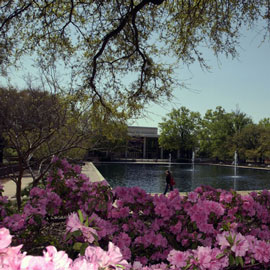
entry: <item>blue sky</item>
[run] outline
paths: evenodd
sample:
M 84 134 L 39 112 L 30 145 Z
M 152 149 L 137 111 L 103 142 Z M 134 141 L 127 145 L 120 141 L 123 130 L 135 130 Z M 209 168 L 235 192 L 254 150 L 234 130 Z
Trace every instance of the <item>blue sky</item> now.
M 205 57 L 211 67 L 211 72 L 203 71 L 198 63 L 192 64 L 189 68 L 183 66 L 181 70 L 177 71 L 180 81 L 184 81 L 190 89 L 178 89 L 174 92 L 175 98 L 172 103 L 166 102 L 164 106 L 155 105 L 151 105 L 147 108 L 148 116 L 131 122 L 132 125 L 158 127 L 158 123 L 162 121 L 162 118 L 174 108 L 178 108 L 183 105 L 192 111 L 200 112 L 202 116 L 209 109 L 214 109 L 218 106 L 222 106 L 228 113 L 238 108 L 252 118 L 255 123 L 262 119 L 270 116 L 270 41 L 268 40 L 261 45 L 262 36 L 258 34 L 254 28 L 252 31 L 246 31 L 240 41 L 240 47 L 238 48 L 239 56 L 237 59 L 222 57 L 217 60 L 212 53 L 206 52 Z
M 162 118 L 166 116 L 174 108 L 186 107 L 192 111 L 200 112 L 202 116 L 209 108 L 214 110 L 218 106 L 222 106 L 228 113 L 238 108 L 252 118 L 255 123 L 262 119 L 270 116 L 270 41 L 268 40 L 261 45 L 262 35 L 257 33 L 261 28 L 260 26 L 255 29 L 243 33 L 244 36 L 240 39 L 240 47 L 238 48 L 239 56 L 237 59 L 226 58 L 223 56 L 218 59 L 214 57 L 212 52 L 207 51 L 204 55 L 207 62 L 211 67 L 211 72 L 203 71 L 197 62 L 188 67 L 183 65 L 180 69 L 176 71 L 179 81 L 185 83 L 189 89 L 177 89 L 174 91 L 175 99 L 171 102 L 164 101 L 164 105 L 154 105 L 152 104 L 145 109 L 146 116 L 136 120 L 133 119 L 128 123 L 134 126 L 141 126 L 158 127 L 158 123 L 162 122 Z M 12 83 L 19 86 L 23 83 L 23 74 L 14 70 L 10 74 L 13 79 Z M 28 71 L 33 71 L 29 65 Z M 167 62 L 172 62 L 169 58 Z

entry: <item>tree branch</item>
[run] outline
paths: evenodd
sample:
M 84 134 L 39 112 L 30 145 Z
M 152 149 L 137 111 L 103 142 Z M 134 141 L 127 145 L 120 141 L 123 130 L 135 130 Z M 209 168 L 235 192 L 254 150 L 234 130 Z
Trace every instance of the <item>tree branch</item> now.
M 8 22 L 22 13 L 28 9 L 32 4 L 31 2 L 21 8 L 19 9 L 17 9 L 5 19 L 4 20 L 1 25 L 0 28 L 0 32 L 2 31 L 4 27 Z
M 104 38 L 101 46 L 97 53 L 95 55 L 93 59 L 92 66 L 92 73 L 90 78 L 89 81 L 90 86 L 98 97 L 102 104 L 106 107 L 103 100 L 101 95 L 99 93 L 96 88 L 95 82 L 94 81 L 96 76 L 97 70 L 97 63 L 98 59 L 103 53 L 107 45 L 111 39 L 112 39 L 120 33 L 126 25 L 130 19 L 136 17 L 136 14 L 148 4 L 151 3 L 157 5 L 159 5 L 165 1 L 163 0 L 143 0 L 142 2 L 137 5 L 129 12 L 126 15 L 120 22 L 117 28 L 116 28 L 107 34 Z

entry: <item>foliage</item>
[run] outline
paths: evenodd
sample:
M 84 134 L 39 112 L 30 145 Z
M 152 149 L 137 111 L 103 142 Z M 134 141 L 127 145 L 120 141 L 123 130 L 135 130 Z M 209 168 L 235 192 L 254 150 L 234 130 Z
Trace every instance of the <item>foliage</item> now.
M 228 149 L 227 144 L 229 139 L 230 140 L 232 136 L 232 128 L 230 115 L 220 106 L 213 110 L 208 110 L 205 115 L 202 121 L 202 130 L 200 134 L 201 136 L 201 151 L 205 153 L 209 156 L 213 158 L 224 160 L 228 159 Z
M 125 121 L 125 117 L 122 113 L 122 115 L 112 113 L 108 114 L 106 109 L 98 103 L 95 103 L 91 108 L 86 114 L 86 117 L 89 117 L 91 120 L 92 129 L 95 130 L 95 136 L 91 136 L 88 140 L 91 147 L 89 147 L 91 150 L 106 151 L 112 152 L 121 150 L 126 147 L 127 142 L 128 138 L 127 129 L 127 125 Z
M 239 162 L 263 162 L 270 159 L 269 140 L 269 119 L 263 119 L 257 124 L 253 123 L 252 119 L 238 109 L 229 113 L 219 105 L 215 110 L 207 110 L 202 119 L 198 112 L 193 112 L 184 107 L 177 110 L 173 109 L 171 113 L 167 114 L 168 118 L 163 118 L 163 122 L 160 123 L 161 133 L 159 140 L 160 146 L 166 149 L 173 150 L 179 150 L 183 153 L 188 153 L 187 157 L 191 159 L 191 152 L 196 150 L 196 157 L 209 158 L 216 160 L 227 161 L 232 161 L 236 150 Z
M 200 127 L 200 120 L 201 122 L 200 114 L 196 112 L 192 112 L 185 107 L 181 107 L 179 110 L 173 109 L 171 113 L 168 114 L 168 119 L 163 117 L 163 122 L 159 124 L 161 131 L 159 139 L 159 143 L 162 148 L 169 150 L 178 150 L 182 153 L 182 157 L 190 157 L 192 153 L 195 149 L 198 144 L 198 139 L 197 134 Z
M 8 266 L 12 269 L 20 269 L 18 265 L 26 265 L 24 269 L 35 269 L 36 265 L 46 266 L 50 262 L 58 269 L 74 270 L 83 264 L 87 267 L 94 267 L 95 263 L 99 263 L 97 267 L 119 268 L 123 265 L 135 270 L 142 269 L 191 269 L 196 270 L 249 268 L 253 269 L 268 269 L 270 262 L 270 231 L 269 227 L 270 217 L 268 209 L 270 205 L 270 191 L 255 192 L 242 196 L 233 191 L 217 190 L 210 187 L 199 187 L 185 196 L 180 196 L 177 190 L 171 191 L 167 197 L 162 194 L 153 196 L 138 188 L 130 188 L 118 187 L 112 191 L 104 183 L 88 185 L 89 181 L 80 174 L 78 167 L 73 167 L 65 161 L 55 159 L 55 172 L 51 173 L 50 186 L 43 190 L 36 188 L 31 191 L 29 203 L 25 207 L 23 213 L 4 218 L 1 226 L 6 226 L 12 231 L 14 244 L 31 242 L 33 246 L 38 239 L 44 242 L 40 228 L 48 225 L 51 229 L 52 221 L 48 217 L 55 218 L 59 215 L 70 213 L 67 220 L 66 237 L 67 245 L 62 241 L 58 248 L 66 250 L 58 252 L 55 248 L 48 246 L 47 251 L 43 251 L 43 256 L 35 257 L 20 252 L 21 246 L 14 248 L 10 247 L 11 239 L 8 230 L 4 228 L 0 229 L 0 267 Z M 68 195 L 75 196 L 81 194 L 80 203 L 72 199 L 72 204 L 65 201 Z M 36 236 L 30 239 L 31 234 L 19 234 L 29 230 Z M 61 258 L 61 268 L 57 268 L 57 258 Z M 92 202 L 84 195 L 84 191 L 88 191 Z M 17 266 L 13 268 L 10 257 Z M 77 207 L 78 212 L 71 212 Z M 78 250 L 83 254 L 78 257 Z M 117 262 L 110 260 L 117 257 Z M 42 243 L 50 246 L 50 242 Z M 23 223 L 17 220 L 24 219 Z M 72 256 L 73 262 L 68 256 Z M 61 208 L 64 203 L 65 209 Z M 99 260 L 95 261 L 98 256 Z M 35 258 L 39 259 L 38 263 Z
M 16 167 L 13 173 L 8 176 L 17 184 L 16 196 L 19 209 L 21 205 L 21 185 L 22 177 L 27 169 L 33 178 L 33 184 L 37 185 L 50 167 L 50 161 L 53 155 L 59 155 L 71 149 L 82 147 L 83 138 L 87 135 L 89 136 L 89 132 L 84 125 L 87 127 L 87 122 L 81 123 L 80 111 L 71 110 L 69 106 L 68 100 L 58 94 L 50 94 L 49 92 L 36 89 L 31 89 L 20 91 L 10 88 L 10 89 L 0 88 L 0 131 L 5 141 L 5 153 L 12 156 L 4 156 L 9 164 L 16 162 Z
M 31 55 L 49 73 L 57 68 L 60 64 L 70 71 L 73 89 L 80 95 L 83 91 L 88 93 L 91 100 L 99 102 L 110 109 L 130 113 L 136 113 L 151 101 L 159 101 L 161 97 L 172 97 L 172 88 L 176 85 L 177 77 L 174 73 L 174 66 L 164 62 L 165 57 L 172 56 L 177 63 L 189 64 L 197 60 L 206 68 L 203 55 L 199 48 L 207 47 L 216 55 L 223 53 L 228 56 L 236 57 L 237 41 L 240 35 L 242 25 L 252 26 L 259 21 L 265 22 L 265 34 L 269 29 L 269 4 L 267 0 L 237 1 L 230 0 L 222 1 L 191 1 L 179 0 L 175 1 L 161 0 L 79 1 L 75 0 L 67 1 L 56 0 L 50 1 L 14 0 L 2 0 L 0 12 L 0 42 L 1 46 L 0 59 L 4 71 L 7 64 L 17 63 L 22 55 Z M 126 86 L 126 81 L 131 82 Z

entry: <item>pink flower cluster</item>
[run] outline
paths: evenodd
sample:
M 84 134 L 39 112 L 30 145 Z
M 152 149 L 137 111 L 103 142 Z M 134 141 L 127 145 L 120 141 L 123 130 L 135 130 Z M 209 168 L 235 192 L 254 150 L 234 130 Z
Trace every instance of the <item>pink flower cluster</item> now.
M 90 227 L 83 225 L 80 220 L 77 214 L 78 213 L 73 213 L 68 216 L 66 229 L 68 234 L 76 231 L 80 231 L 82 234 L 84 242 L 93 243 L 97 234 L 96 230 Z
M 192 269 L 209 270 L 213 270 L 224 269 L 229 266 L 229 261 L 228 257 L 222 256 L 223 257 L 218 256 L 221 255 L 221 251 L 216 248 L 205 247 L 199 246 L 196 250 L 184 251 L 185 252 L 180 251 L 172 250 L 168 257 L 169 262 L 174 266 L 179 269 L 185 269 L 187 268 Z
M 0 269 L 7 270 L 21 270 L 20 266 L 21 262 L 25 255 L 20 252 L 22 246 L 12 247 L 10 247 L 11 242 L 12 238 L 10 234 L 8 229 L 4 228 L 1 228 L 0 231 Z
M 170 192 L 168 196 L 147 194 L 144 190 L 137 187 L 130 188 L 118 187 L 113 190 L 105 183 L 92 183 L 82 174 L 79 166 L 72 167 L 67 161 L 55 158 L 53 168 L 48 177 L 45 189 L 36 188 L 31 191 L 29 200 L 21 214 L 16 214 L 5 218 L 1 225 L 9 228 L 13 232 L 33 229 L 33 226 L 39 226 L 39 229 L 55 215 L 68 216 L 67 223 L 67 231 L 71 233 L 79 231 L 79 238 L 69 239 L 71 245 L 79 241 L 86 246 L 85 255 L 78 258 L 72 263 L 75 268 L 75 262 L 81 263 L 82 269 L 87 269 L 90 258 L 87 254 L 97 240 L 103 251 L 118 246 L 117 254 L 121 252 L 122 260 L 130 262 L 134 270 L 141 269 L 186 269 L 225 269 L 229 267 L 245 266 L 250 268 L 255 263 L 266 267 L 270 266 L 270 225 L 270 191 L 263 191 L 259 193 L 254 192 L 249 195 L 242 196 L 233 191 L 227 191 L 204 186 L 197 188 L 186 196 L 181 196 L 177 190 Z M 81 221 L 75 213 L 80 209 L 86 222 Z M 95 250 L 99 254 L 103 254 L 99 248 Z M 106 268 L 107 264 L 102 265 Z
M 14 214 L 10 216 L 6 216 L 3 221 L 3 225 L 10 229 L 14 232 L 18 231 L 23 230 L 28 226 L 40 226 L 46 223 L 45 217 L 54 215 L 59 213 L 59 209 L 61 205 L 62 201 L 60 197 L 54 192 L 50 188 L 43 189 L 36 187 L 31 189 L 29 199 L 24 208 L 22 214 Z
M 7 270 L 86 270 L 90 269 L 94 270 L 105 269 L 112 269 L 121 270 L 129 266 L 127 262 L 123 258 L 119 248 L 112 243 L 109 243 L 108 251 L 105 251 L 99 247 L 90 246 L 87 248 L 84 256 L 80 256 L 73 261 L 64 251 L 58 251 L 54 246 L 48 246 L 43 253 L 43 256 L 32 256 L 25 253 L 21 253 L 22 246 L 12 247 L 10 246 L 12 237 L 11 236 L 8 229 L 4 228 L 0 228 L 0 269 Z
M 47 187 L 59 195 L 62 200 L 62 204 L 60 210 L 61 214 L 68 214 L 72 212 L 75 212 L 79 209 L 85 214 L 89 216 L 94 212 L 98 213 L 100 217 L 107 216 L 107 209 L 110 209 L 112 206 L 112 196 L 111 189 L 106 181 L 96 183 L 90 182 L 88 177 L 81 173 L 81 167 L 77 165 L 72 166 L 65 160 L 60 160 L 56 158 L 54 160 L 54 165 L 47 179 Z M 99 199 L 99 203 L 97 203 L 97 198 Z
M 217 236 L 217 246 L 218 244 L 225 255 L 231 252 L 237 257 L 242 257 L 246 264 L 250 264 L 252 258 L 258 262 L 262 264 L 269 264 L 270 260 L 270 243 L 262 240 L 259 240 L 252 235 L 248 235 L 244 236 L 240 233 L 234 233 L 224 232 Z
M 3 188 L 3 187 L 0 183 L 0 224 L 1 222 L 4 218 L 5 217 L 7 216 L 7 211 L 6 211 L 8 204 L 8 197 L 6 196 L 2 196 Z

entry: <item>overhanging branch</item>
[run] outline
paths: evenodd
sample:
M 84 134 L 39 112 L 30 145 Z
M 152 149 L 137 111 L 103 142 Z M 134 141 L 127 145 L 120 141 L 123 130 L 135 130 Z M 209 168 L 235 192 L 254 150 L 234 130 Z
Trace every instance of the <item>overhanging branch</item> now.
M 108 33 L 103 39 L 102 45 L 98 51 L 95 55 L 93 59 L 92 66 L 92 72 L 91 76 L 89 80 L 89 84 L 92 89 L 94 92 L 98 97 L 102 104 L 103 105 L 105 106 L 104 102 L 101 95 L 100 94 L 96 88 L 95 81 L 94 83 L 97 72 L 97 63 L 98 59 L 103 53 L 110 40 L 117 36 L 123 29 L 131 18 L 135 18 L 137 13 L 144 8 L 147 4 L 151 3 L 155 5 L 159 5 L 163 3 L 165 0 L 144 0 L 133 8 L 132 9 L 132 10 L 126 14 L 124 18 L 119 23 L 118 27 Z

